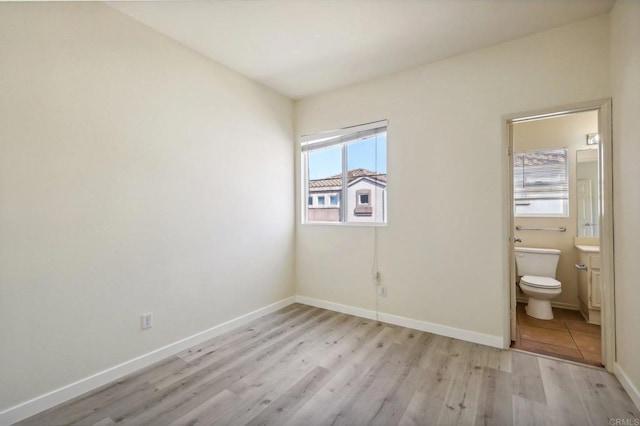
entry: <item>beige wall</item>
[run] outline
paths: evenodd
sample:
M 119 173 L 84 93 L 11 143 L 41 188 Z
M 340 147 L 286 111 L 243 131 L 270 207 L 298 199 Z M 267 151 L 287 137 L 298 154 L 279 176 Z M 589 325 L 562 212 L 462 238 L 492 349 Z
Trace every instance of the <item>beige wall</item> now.
M 502 115 L 602 98 L 609 96 L 609 16 L 602 17 L 560 28 L 296 102 L 297 134 L 309 134 L 388 118 L 388 169 L 389 173 L 388 226 L 378 228 L 379 264 L 383 285 L 388 286 L 388 297 L 377 300 L 380 311 L 502 338 L 506 334 L 504 284 L 508 277 L 505 226 L 507 219 L 502 187 L 505 178 Z M 367 309 L 376 308 L 376 291 L 371 278 L 374 231 L 371 227 L 302 226 L 297 208 L 296 265 L 298 294 Z
M 4 3 L 0 5 L 0 353 L 0 410 L 70 383 L 294 294 L 293 275 L 293 222 L 292 102 L 197 54 L 100 3 Z M 154 312 L 154 328 L 141 332 L 140 314 Z
M 552 301 L 562 307 L 578 309 L 579 305 L 577 293 L 577 271 L 574 266 L 578 261 L 578 252 L 574 245 L 574 238 L 577 234 L 576 181 L 576 151 L 590 148 L 586 144 L 586 134 L 598 132 L 598 111 L 589 111 L 555 118 L 518 123 L 513 125 L 513 146 L 514 152 L 523 152 L 537 150 L 559 148 L 567 148 L 569 171 L 569 217 L 564 218 L 520 217 L 514 217 L 514 226 L 533 227 L 565 227 L 567 232 L 539 231 L 515 231 L 514 235 L 521 238 L 523 242 L 516 245 L 527 247 L 539 247 L 554 248 L 562 250 L 557 271 L 557 278 L 562 284 L 562 294 Z
M 618 0 L 611 14 L 611 61 L 613 112 L 614 204 L 615 248 L 615 292 L 617 339 L 617 362 L 640 392 L 640 333 L 638 329 L 640 322 L 640 263 L 639 259 L 640 227 L 640 123 L 640 3 L 636 0 Z M 640 395 L 636 395 L 636 404 L 640 404 Z

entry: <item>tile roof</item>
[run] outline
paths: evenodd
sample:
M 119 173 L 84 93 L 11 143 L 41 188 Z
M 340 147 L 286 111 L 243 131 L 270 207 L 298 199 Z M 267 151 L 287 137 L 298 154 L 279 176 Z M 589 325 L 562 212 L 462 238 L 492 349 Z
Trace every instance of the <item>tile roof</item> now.
M 348 171 L 348 182 L 352 183 L 360 178 L 367 178 L 367 179 L 375 182 L 379 182 L 384 186 L 386 186 L 387 180 L 387 174 L 381 174 L 361 168 Z M 339 174 L 320 179 L 309 180 L 309 187 L 312 188 L 341 187 L 342 183 L 342 174 Z

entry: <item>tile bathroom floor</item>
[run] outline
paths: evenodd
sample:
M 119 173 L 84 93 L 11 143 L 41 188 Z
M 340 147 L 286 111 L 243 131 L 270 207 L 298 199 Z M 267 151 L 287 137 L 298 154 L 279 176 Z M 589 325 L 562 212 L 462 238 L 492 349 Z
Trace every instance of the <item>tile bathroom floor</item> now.
M 553 308 L 554 320 L 541 320 L 530 317 L 525 313 L 525 303 L 517 303 L 517 341 L 512 344 L 513 348 L 597 366 L 601 366 L 601 337 L 600 326 L 587 323 L 579 312 L 565 309 Z

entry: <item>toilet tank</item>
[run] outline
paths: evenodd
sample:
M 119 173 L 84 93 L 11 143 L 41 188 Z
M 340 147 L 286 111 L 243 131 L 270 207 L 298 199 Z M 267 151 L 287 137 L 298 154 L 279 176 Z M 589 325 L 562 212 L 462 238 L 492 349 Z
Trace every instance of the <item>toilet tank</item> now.
M 561 250 L 546 248 L 538 248 L 514 247 L 518 275 L 522 276 L 526 275 L 541 276 L 545 277 L 556 278 L 557 267 Z

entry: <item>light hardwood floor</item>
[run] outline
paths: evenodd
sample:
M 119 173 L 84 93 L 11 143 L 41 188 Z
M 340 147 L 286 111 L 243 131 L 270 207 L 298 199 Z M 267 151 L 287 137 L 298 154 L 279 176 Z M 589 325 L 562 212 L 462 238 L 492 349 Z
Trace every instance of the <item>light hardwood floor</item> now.
M 497 425 L 610 425 L 610 419 L 637 419 L 638 411 L 615 377 L 600 369 L 590 368 L 518 352 L 501 350 L 298 304 L 294 304 L 132 375 L 19 423 L 23 425 L 218 425 L 454 425 L 490 424 Z

